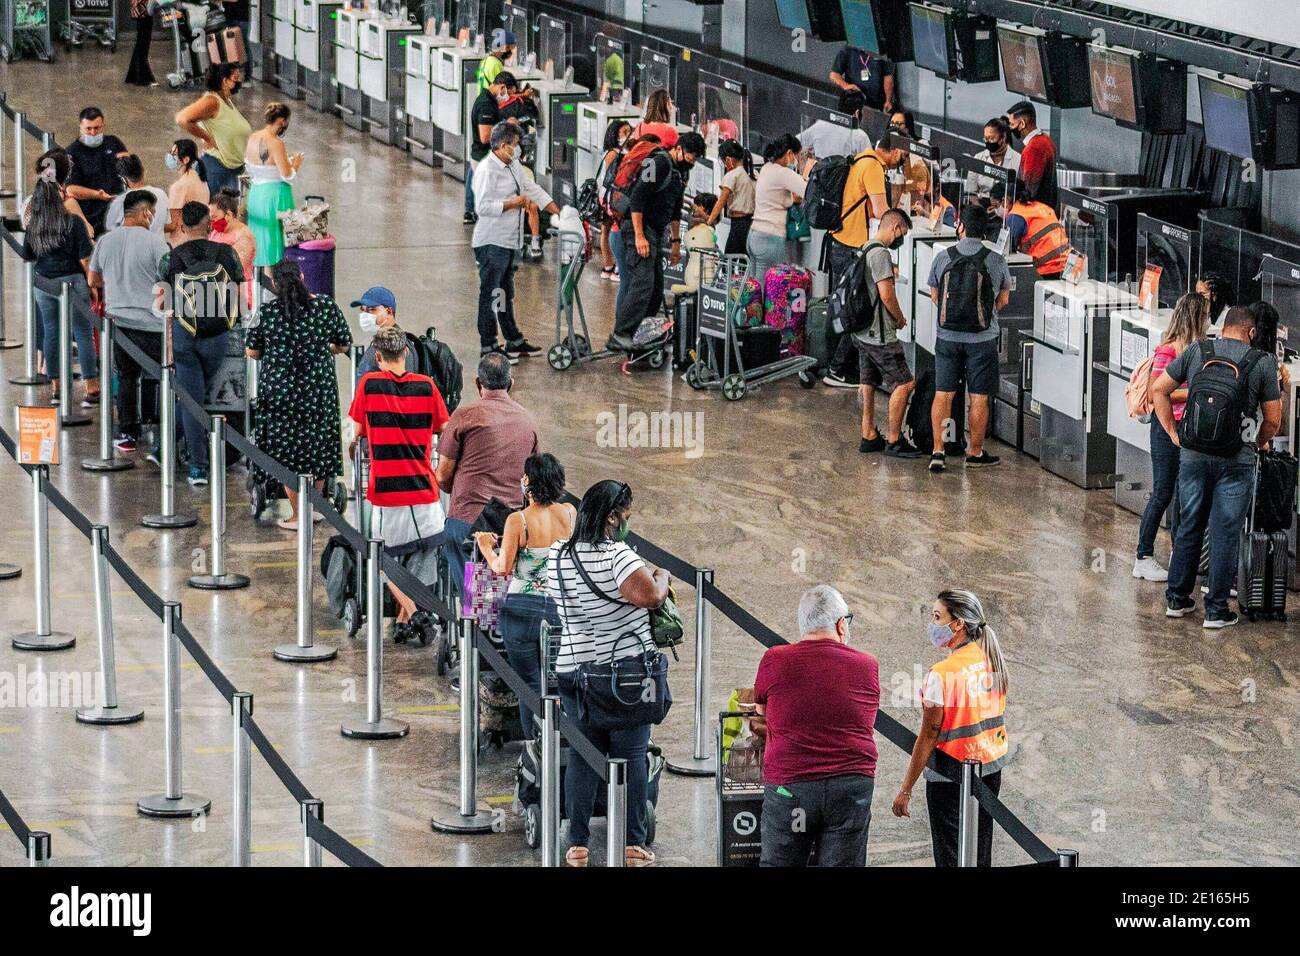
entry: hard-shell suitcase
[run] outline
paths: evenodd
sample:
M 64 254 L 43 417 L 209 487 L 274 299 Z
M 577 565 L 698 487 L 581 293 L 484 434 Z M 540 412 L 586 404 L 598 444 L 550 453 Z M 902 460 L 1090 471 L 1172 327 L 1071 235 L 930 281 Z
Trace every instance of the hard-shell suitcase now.
M 679 369 L 684 368 L 695 361 L 694 351 L 696 342 L 698 318 L 698 295 L 694 293 L 683 293 L 676 296 L 673 306 L 674 321 L 673 348 L 673 367 Z
M 815 370 L 820 374 L 830 367 L 839 338 L 830 325 L 830 319 L 826 299 L 811 300 L 807 308 L 804 326 L 804 354 L 816 359 L 817 363 Z
M 225 63 L 241 64 L 247 62 L 247 58 L 242 31 L 239 27 L 229 26 L 209 33 L 207 37 L 207 45 L 210 62 L 214 64 Z
M 336 242 L 334 236 L 327 236 L 321 239 L 307 241 L 297 245 L 287 246 L 284 250 L 284 259 L 298 262 L 303 278 L 304 284 L 310 293 L 335 297 L 335 258 Z
M 1265 463 L 1266 452 L 1256 455 L 1254 479 L 1250 505 L 1239 548 L 1237 584 L 1239 609 L 1251 622 L 1260 617 L 1286 621 L 1287 583 L 1290 577 L 1289 535 L 1286 530 L 1257 530 L 1260 516 L 1256 509 L 1260 501 L 1261 483 L 1271 483 L 1277 480 L 1276 473 Z
M 809 271 L 795 264 L 783 263 L 769 267 L 764 278 L 764 320 L 767 326 L 780 330 L 782 334 L 782 348 L 793 354 L 803 354 L 806 313 L 812 290 L 812 277 Z
M 757 327 L 740 330 L 738 334 L 741 360 L 747 372 L 780 360 L 782 347 L 782 332 L 769 327 Z
M 754 277 L 750 276 L 746 278 L 741 288 L 732 290 L 731 295 L 737 299 L 737 306 L 734 313 L 735 321 L 738 327 L 754 327 L 762 325 L 764 321 L 764 298 L 761 283 Z

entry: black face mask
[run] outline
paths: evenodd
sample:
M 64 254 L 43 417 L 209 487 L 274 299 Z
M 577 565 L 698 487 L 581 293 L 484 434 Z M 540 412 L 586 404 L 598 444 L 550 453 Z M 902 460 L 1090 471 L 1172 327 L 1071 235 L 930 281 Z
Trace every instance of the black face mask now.
M 1011 130 L 1011 134 L 1014 138 L 1016 142 L 1021 142 L 1023 138 L 1023 133 L 1020 129 L 1012 128 Z
M 240 90 L 243 84 L 242 81 L 236 81 L 232 84 L 231 93 L 232 95 Z
M 984 140 L 984 144 L 987 150 L 991 153 L 996 153 L 1002 150 L 1005 146 L 1005 144 L 1001 142 Z
M 898 250 L 904 244 L 905 238 L 905 234 L 896 237 L 892 242 L 888 244 L 887 248 L 891 250 Z

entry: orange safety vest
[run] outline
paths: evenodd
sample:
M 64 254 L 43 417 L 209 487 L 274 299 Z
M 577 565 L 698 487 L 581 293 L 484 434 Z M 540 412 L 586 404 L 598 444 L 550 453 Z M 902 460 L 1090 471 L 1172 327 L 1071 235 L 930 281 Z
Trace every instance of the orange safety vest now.
M 944 698 L 943 717 L 937 744 L 937 748 L 960 762 L 970 759 L 979 761 L 985 774 L 999 770 L 1006 758 L 1008 747 L 1004 718 L 1006 701 L 1004 692 L 994 687 L 987 658 L 977 643 L 972 640 L 960 646 L 945 660 L 935 665 L 932 670 L 941 680 Z
M 1045 204 L 1038 202 L 1017 202 L 1011 207 L 1010 214 L 1022 216 L 1027 224 L 1027 233 L 1020 245 L 1020 250 L 1032 258 L 1034 267 L 1040 275 L 1052 275 L 1061 273 L 1064 269 L 1069 248 L 1069 244 L 1065 228 L 1051 208 Z

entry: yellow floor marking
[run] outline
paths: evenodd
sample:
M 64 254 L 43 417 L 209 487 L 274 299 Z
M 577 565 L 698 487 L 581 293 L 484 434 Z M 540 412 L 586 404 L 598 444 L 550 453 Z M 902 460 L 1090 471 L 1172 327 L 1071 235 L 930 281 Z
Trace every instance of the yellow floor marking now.
M 0 726 L 0 734 L 9 734 L 21 732 L 20 726 Z
M 266 569 L 289 568 L 293 568 L 297 566 L 297 560 L 293 561 L 269 562 L 256 563 L 251 566 L 255 570 Z
M 265 845 L 253 845 L 250 852 L 257 853 L 261 853 L 282 852 L 298 850 L 302 848 L 302 844 L 269 844 Z
M 31 829 L 57 829 L 82 826 L 85 822 L 82 820 L 55 820 L 51 821 L 33 821 L 28 824 Z M 8 825 L 0 824 L 0 832 L 13 832 Z
M 455 704 L 437 704 L 435 705 L 410 705 L 397 708 L 397 713 L 410 714 L 448 712 L 459 711 L 459 705 Z
M 509 804 L 513 802 L 515 798 L 513 794 L 509 795 L 502 795 L 485 797 L 483 801 L 489 805 L 500 805 Z

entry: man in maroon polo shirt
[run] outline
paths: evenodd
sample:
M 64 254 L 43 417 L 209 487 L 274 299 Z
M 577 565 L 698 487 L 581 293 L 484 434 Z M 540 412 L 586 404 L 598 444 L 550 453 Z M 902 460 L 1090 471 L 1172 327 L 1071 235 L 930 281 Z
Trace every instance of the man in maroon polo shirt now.
M 764 758 L 764 794 L 761 825 L 761 866 L 805 866 L 816 847 L 818 867 L 864 866 L 877 754 L 874 738 L 874 725 L 880 701 L 879 664 L 872 655 L 848 647 L 852 617 L 841 594 L 829 585 L 819 585 L 804 593 L 798 610 L 800 641 L 767 649 L 760 663 L 755 683 L 755 703 L 767 726 Z

